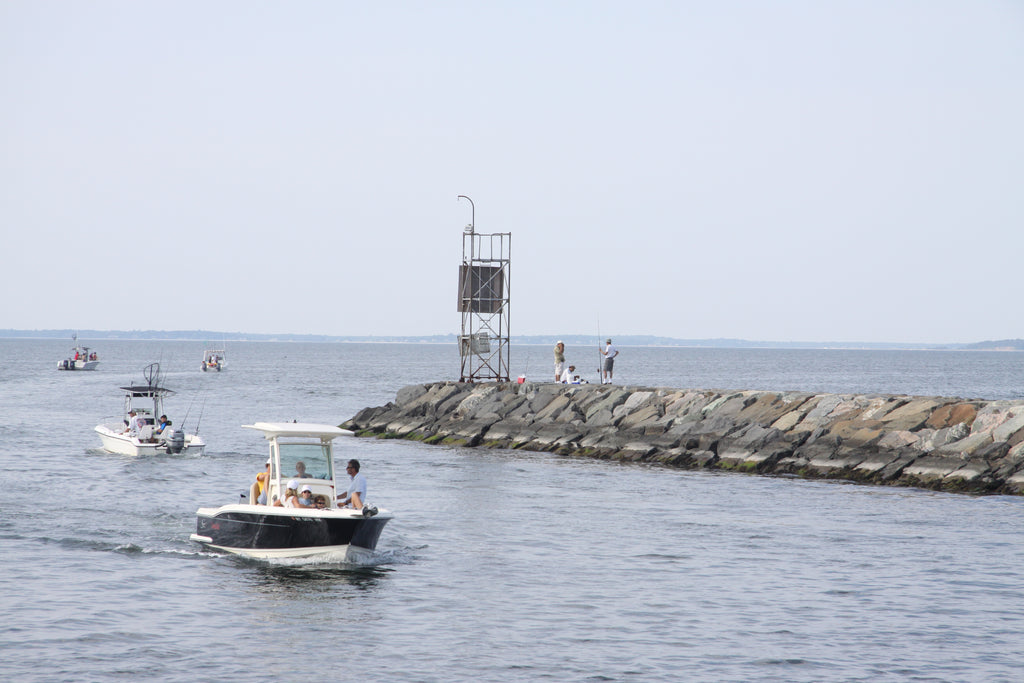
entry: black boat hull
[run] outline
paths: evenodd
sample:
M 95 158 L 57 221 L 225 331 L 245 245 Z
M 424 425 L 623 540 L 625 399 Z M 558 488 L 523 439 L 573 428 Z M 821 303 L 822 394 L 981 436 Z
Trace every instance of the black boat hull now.
M 359 513 L 331 511 L 320 514 L 303 514 L 299 511 L 286 512 L 284 508 L 268 508 L 264 506 L 230 506 L 235 509 L 219 509 L 206 514 L 201 510 L 197 516 L 196 533 L 191 539 L 213 549 L 257 558 L 331 556 L 344 561 L 363 558 L 373 553 L 385 525 L 392 518 L 388 513 L 362 517 Z

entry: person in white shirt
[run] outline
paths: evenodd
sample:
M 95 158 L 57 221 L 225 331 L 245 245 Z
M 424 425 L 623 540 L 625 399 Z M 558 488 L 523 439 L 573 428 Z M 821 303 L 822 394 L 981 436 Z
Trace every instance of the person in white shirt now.
M 291 480 L 287 483 L 283 503 L 280 499 L 274 502 L 274 506 L 287 507 L 297 507 L 298 490 L 298 482 L 295 480 Z
M 135 437 L 139 437 L 143 428 L 147 425 L 145 418 L 137 414 L 136 410 L 130 410 L 129 415 L 128 425 L 125 432 Z
M 563 371 L 561 376 L 560 381 L 565 384 L 569 384 L 578 383 L 578 380 L 575 375 L 575 365 L 571 365 Z
M 350 485 L 347 492 L 338 496 L 337 503 L 338 507 L 348 507 L 356 509 L 362 509 L 366 501 L 367 483 L 365 476 L 358 472 L 360 467 L 358 460 L 353 459 L 348 461 L 347 466 L 347 472 L 351 478 Z
M 617 356 L 619 352 L 612 344 L 612 340 L 610 338 L 606 340 L 606 348 L 600 351 L 604 356 L 603 369 L 602 384 L 608 384 L 612 383 L 614 360 Z

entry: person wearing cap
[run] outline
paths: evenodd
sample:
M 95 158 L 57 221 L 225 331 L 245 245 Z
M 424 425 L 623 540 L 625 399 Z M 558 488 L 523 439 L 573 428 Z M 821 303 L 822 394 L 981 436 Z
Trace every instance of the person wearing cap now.
M 564 349 L 565 351 L 564 343 L 560 340 L 558 340 L 554 348 L 554 361 L 555 381 L 557 382 L 561 380 L 565 360 Z
M 298 482 L 295 480 L 290 480 L 287 484 L 283 503 L 279 500 L 274 503 L 276 506 L 289 507 L 298 507 L 297 503 L 298 493 Z
M 614 360 L 617 356 L 619 352 L 612 344 L 612 340 L 610 338 L 606 340 L 606 348 L 600 351 L 604 356 L 603 369 L 602 384 L 612 384 Z
M 140 437 L 143 429 L 146 425 L 145 418 L 137 413 L 137 411 L 133 409 L 129 413 L 128 425 L 125 431 L 126 433 L 130 433 L 131 436 Z
M 301 486 L 300 493 L 296 500 L 296 507 L 300 507 L 311 508 L 315 507 L 315 502 L 314 500 L 311 486 L 309 484 Z
M 359 473 L 360 465 L 358 460 L 353 459 L 348 461 L 346 470 L 351 479 L 350 485 L 346 494 L 339 494 L 337 498 L 337 503 L 338 507 L 347 507 L 357 509 L 362 509 L 366 499 L 367 481 L 364 475 Z
M 165 429 L 171 426 L 171 422 L 166 415 L 161 415 L 159 419 L 157 428 L 155 429 L 154 434 L 158 435 L 162 435 Z
M 571 384 L 576 383 L 575 372 L 575 365 L 569 365 L 567 369 L 563 372 L 560 378 L 561 383 L 566 384 Z

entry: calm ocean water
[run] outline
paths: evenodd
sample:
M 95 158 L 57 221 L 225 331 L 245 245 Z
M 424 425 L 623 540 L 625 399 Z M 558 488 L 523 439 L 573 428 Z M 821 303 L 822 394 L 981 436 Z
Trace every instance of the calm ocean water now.
M 239 425 L 261 420 L 340 422 L 366 406 L 385 404 L 404 384 L 458 378 L 457 350 L 449 346 L 270 343 L 229 343 L 226 372 L 201 373 L 201 342 L 95 342 L 103 363 L 92 373 L 56 372 L 67 342 L 0 340 L 0 673 L 17 681 L 300 681 L 315 677 L 363 681 L 1020 681 L 1024 670 L 1024 498 L 963 496 L 916 490 L 674 470 L 521 452 L 432 447 L 409 442 L 352 439 L 342 442 L 344 456 L 361 459 L 372 501 L 395 511 L 371 567 L 250 562 L 202 552 L 188 541 L 197 507 L 236 501 L 262 465 L 265 443 Z M 616 368 L 617 383 L 656 386 L 944 395 L 995 399 L 1024 397 L 1024 353 L 660 349 L 626 347 Z M 92 426 L 121 410 L 120 386 L 141 378 L 141 368 L 160 360 L 174 394 L 166 405 L 175 424 L 198 428 L 210 446 L 205 457 L 132 458 L 101 453 Z M 551 371 L 550 348 L 515 348 L 511 370 L 544 380 Z M 586 372 L 597 351 L 569 349 L 569 359 Z

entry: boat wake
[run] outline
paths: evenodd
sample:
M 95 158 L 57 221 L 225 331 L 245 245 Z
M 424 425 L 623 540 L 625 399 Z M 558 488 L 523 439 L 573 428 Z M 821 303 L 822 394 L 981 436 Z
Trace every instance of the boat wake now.
M 151 556 L 170 555 L 182 557 L 190 557 L 221 556 L 221 555 L 201 550 L 188 545 L 181 547 L 148 547 L 131 542 L 83 538 L 48 536 L 31 537 L 17 536 L 18 540 L 29 541 L 46 545 L 54 545 L 67 550 L 83 550 L 104 553 L 112 553 L 129 556 Z
M 193 558 L 204 557 L 212 554 L 201 550 L 184 548 L 148 548 L 137 545 L 133 543 L 127 543 L 111 548 L 112 552 L 128 555 L 168 555 Z
M 412 564 L 416 558 L 416 548 L 390 548 L 392 549 L 368 551 L 362 554 L 356 560 L 341 553 L 336 555 L 324 554 L 307 557 L 256 558 L 210 551 L 201 551 L 197 554 L 208 557 L 228 560 L 247 565 L 284 569 L 337 570 L 349 571 L 363 569 L 386 568 L 390 566 Z

